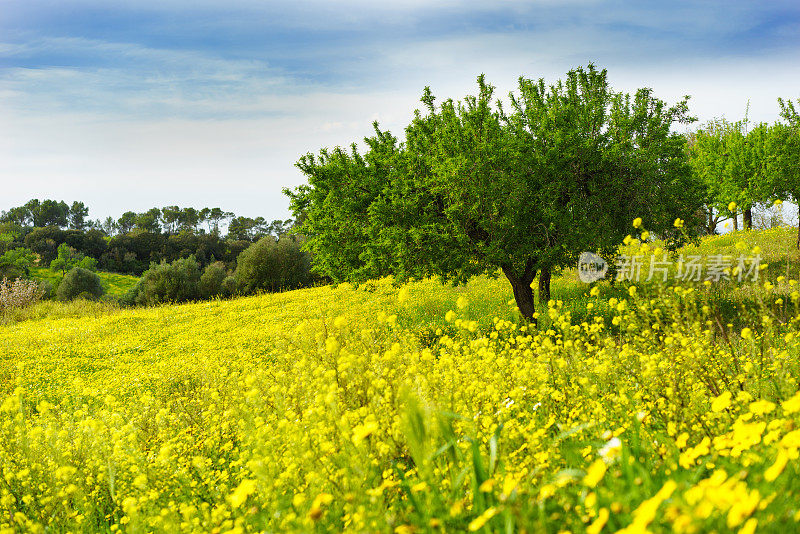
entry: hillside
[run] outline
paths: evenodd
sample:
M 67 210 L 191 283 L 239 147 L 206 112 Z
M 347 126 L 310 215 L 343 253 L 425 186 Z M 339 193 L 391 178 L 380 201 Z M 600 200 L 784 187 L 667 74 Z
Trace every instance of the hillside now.
M 107 295 L 111 297 L 118 298 L 122 296 L 137 282 L 138 278 L 134 276 L 130 275 L 100 271 L 96 272 L 100 278 Z M 62 278 L 62 274 L 45 267 L 30 267 L 32 279 L 49 281 L 54 288 L 58 283 Z
M 508 283 L 482 277 L 459 289 L 424 280 L 396 288 L 386 279 L 355 289 L 347 284 L 230 300 L 25 321 L 0 327 L 0 472 L 8 483 L 0 488 L 0 527 L 34 530 L 46 524 L 58 530 L 193 531 L 267 530 L 292 531 L 588 531 L 663 531 L 675 525 L 682 532 L 741 529 L 783 530 L 799 521 L 800 363 L 797 263 L 789 263 L 789 279 L 727 291 L 739 324 L 719 330 L 710 302 L 719 297 L 715 289 L 601 284 L 592 295 L 572 272 L 554 281 L 552 307 L 543 310 L 538 331 L 517 324 Z M 774 265 L 780 261 L 782 230 L 733 236 L 761 249 Z M 718 253 L 738 240 L 724 236 L 708 239 L 700 248 Z

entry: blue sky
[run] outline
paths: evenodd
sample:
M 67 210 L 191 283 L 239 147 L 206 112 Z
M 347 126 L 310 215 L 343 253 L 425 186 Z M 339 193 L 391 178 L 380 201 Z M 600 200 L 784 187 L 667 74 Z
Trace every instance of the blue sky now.
M 304 178 L 293 165 L 302 154 L 325 146 L 346 145 L 369 134 L 374 119 L 398 133 L 412 115 L 425 84 L 438 96 L 459 98 L 473 90 L 480 72 L 504 94 L 513 88 L 519 75 L 554 81 L 572 67 L 592 62 L 607 69 L 613 86 L 629 92 L 646 85 L 670 103 L 689 93 L 691 110 L 703 121 L 718 116 L 740 118 L 749 99 L 751 119 L 772 121 L 777 118 L 777 97 L 800 98 L 800 5 L 795 2 L 678 2 L 510 1 L 326 1 L 82 0 L 74 1 L 0 0 L 0 210 L 36 197 L 86 201 L 92 218 L 172 204 L 219 207 L 245 215 L 281 219 L 289 214 L 281 189 L 298 185 Z

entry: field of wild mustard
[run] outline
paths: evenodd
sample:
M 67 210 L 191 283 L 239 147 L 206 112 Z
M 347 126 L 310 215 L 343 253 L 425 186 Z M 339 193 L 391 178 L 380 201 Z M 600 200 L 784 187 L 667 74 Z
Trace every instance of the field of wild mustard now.
M 346 284 L 235 300 L 120 311 L 99 316 L 29 320 L 0 327 L 0 531 L 242 532 L 247 531 L 516 532 L 788 532 L 800 525 L 800 310 L 800 285 L 784 275 L 750 286 L 748 299 L 735 301 L 736 326 L 718 311 L 719 295 L 707 284 L 584 286 L 575 281 L 554 288 L 554 295 L 579 294 L 573 302 L 552 301 L 534 329 L 516 322 L 505 281 L 480 278 L 464 288 L 446 288 L 431 280 L 395 287 L 385 279 L 357 289 Z

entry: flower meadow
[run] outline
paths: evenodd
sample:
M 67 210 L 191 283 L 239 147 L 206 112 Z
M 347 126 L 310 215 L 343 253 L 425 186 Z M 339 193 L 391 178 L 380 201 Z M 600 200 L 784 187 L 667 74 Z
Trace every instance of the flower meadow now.
M 388 278 L 356 288 L 346 284 L 231 300 L 110 312 L 104 315 L 28 320 L 0 327 L 0 532 L 285 532 L 668 532 L 792 532 L 800 525 L 800 285 L 788 275 L 767 280 L 765 276 L 734 304 L 735 322 L 719 310 L 719 290 L 705 284 L 585 286 L 565 279 L 554 284 L 554 295 L 574 295 L 570 301 L 552 301 L 541 311 L 537 328 L 518 321 L 506 282 L 482 277 L 458 289 L 427 279 L 398 287 Z

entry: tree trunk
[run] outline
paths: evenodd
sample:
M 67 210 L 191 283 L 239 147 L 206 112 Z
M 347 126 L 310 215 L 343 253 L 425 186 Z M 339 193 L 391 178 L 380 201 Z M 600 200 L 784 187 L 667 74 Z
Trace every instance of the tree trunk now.
M 733 229 L 734 231 L 738 231 L 738 213 L 735 211 L 733 211 Z
M 752 208 L 748 208 L 744 210 L 743 219 L 743 225 L 745 229 L 751 230 L 752 228 Z
M 709 209 L 708 226 L 708 232 L 711 236 L 716 234 L 716 222 L 714 216 L 713 209 Z
M 800 221 L 798 224 L 798 236 L 796 246 L 796 248 L 800 250 Z
M 535 324 L 536 320 L 533 316 L 535 312 L 535 306 L 531 284 L 536 274 L 536 270 L 533 269 L 533 263 L 529 260 L 526 264 L 525 270 L 521 275 L 516 273 L 513 268 L 506 266 L 501 267 L 505 275 L 511 284 L 516 304 L 524 318 Z
M 550 287 L 551 277 L 551 270 L 548 266 L 541 269 L 539 276 L 539 281 L 538 285 L 539 289 L 539 293 L 538 298 L 540 305 L 546 306 L 551 297 Z

